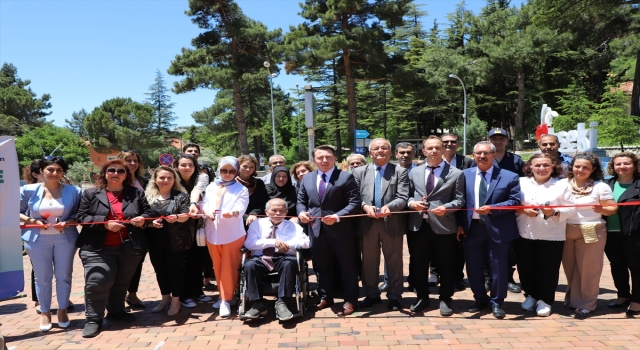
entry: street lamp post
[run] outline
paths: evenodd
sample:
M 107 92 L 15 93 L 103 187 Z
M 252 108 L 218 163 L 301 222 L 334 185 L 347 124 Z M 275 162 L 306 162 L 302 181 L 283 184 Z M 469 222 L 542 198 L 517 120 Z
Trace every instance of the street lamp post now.
M 271 73 L 269 67 L 270 67 L 270 63 L 266 60 L 263 64 L 265 68 L 267 68 L 269 74 L 267 78 L 270 82 L 271 103 L 272 115 L 272 126 L 273 148 L 273 155 L 277 154 L 276 132 L 275 129 L 275 112 L 274 108 L 273 89 L 273 78 L 277 76 L 277 73 Z
M 301 142 L 301 138 L 300 119 L 301 111 L 300 104 L 301 104 L 299 88 L 299 84 L 296 84 L 297 100 L 298 104 L 298 116 L 297 120 L 298 124 L 298 157 L 300 157 L 301 153 L 301 146 L 302 148 Z
M 466 117 L 467 101 L 466 90 L 465 86 L 463 82 L 458 76 L 454 74 L 450 74 L 449 77 L 452 78 L 456 79 L 461 83 L 463 90 L 464 100 L 463 115 L 463 152 L 465 156 L 467 155 L 466 138 Z

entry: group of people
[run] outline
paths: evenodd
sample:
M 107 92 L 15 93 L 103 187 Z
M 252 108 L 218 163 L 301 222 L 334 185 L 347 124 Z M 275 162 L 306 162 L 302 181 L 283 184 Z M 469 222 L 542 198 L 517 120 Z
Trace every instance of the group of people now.
M 231 316 L 239 275 L 241 248 L 246 247 L 253 255 L 244 266 L 250 304 L 246 318 L 258 318 L 267 311 L 261 287 L 262 276 L 275 270 L 281 273 L 275 310 L 282 321 L 294 317 L 290 310 L 297 265 L 292 257 L 297 249 L 311 248 L 320 297 L 317 310 L 334 306 L 334 296 L 341 295 L 345 301 L 336 311 L 341 317 L 381 302 L 381 293 L 386 290 L 389 310 L 401 310 L 404 287 L 402 253 L 405 233 L 410 254 L 408 283 L 418 296 L 409 311 L 419 313 L 429 308 L 429 268 L 439 281 L 439 311 L 442 316 L 451 316 L 453 292 L 466 288 L 464 266 L 475 301 L 468 311 L 477 312 L 489 307 L 496 318 L 504 318 L 503 301 L 515 284 L 510 269 L 516 263 L 525 297 L 521 307 L 547 317 L 551 312 L 562 262 L 568 283 L 564 304 L 583 316 L 595 310 L 605 251 L 609 259 L 619 298 L 608 306 L 627 309 L 627 315 L 640 314 L 640 234 L 638 206 L 617 206 L 622 202 L 634 202 L 640 198 L 640 166 L 637 155 L 625 151 L 613 157 L 606 170 L 613 177 L 605 182 L 599 157 L 583 152 L 571 158 L 558 153 L 559 141 L 553 134 L 540 137 L 540 152 L 526 162 L 504 149 L 509 137 L 504 129 L 491 129 L 488 140 L 475 145 L 472 159 L 456 154 L 459 144 L 457 134 L 428 137 L 423 143 L 424 165 L 415 165 L 416 148 L 408 142 L 396 145 L 397 165 L 389 162 L 393 147 L 386 139 L 374 139 L 369 147 L 372 164 L 358 154 L 348 157 L 349 171 L 337 169 L 335 149 L 322 145 L 313 150 L 313 162 L 301 161 L 287 169 L 284 157 L 276 154 L 269 159 L 270 174 L 257 179 L 258 160 L 250 155 L 222 157 L 215 172 L 198 164 L 199 145 L 187 144 L 172 166 L 158 166 L 148 181 L 143 175 L 143 167 L 136 151 L 127 150 L 102 166 L 94 187 L 83 191 L 60 182 L 68 167 L 62 156 L 35 160 L 28 172 L 33 181 L 21 189 L 20 217 L 25 248 L 32 261 L 42 331 L 51 330 L 52 279 L 55 275 L 59 328 L 69 327 L 68 309 L 74 256 L 77 249 L 84 268 L 85 324 L 82 337 L 94 337 L 101 332 L 104 318 L 114 321 L 133 321 L 136 317 L 126 309 L 147 307 L 137 295 L 144 257 L 148 251 L 161 294 L 161 301 L 152 311 L 176 315 L 182 307 L 195 307 L 197 302 L 212 301 L 202 290 L 214 288 L 211 282 L 215 277 L 220 298 L 213 304 L 222 319 Z M 385 280 L 379 287 L 380 253 L 384 256 Z M 358 302 L 360 278 L 365 298 Z

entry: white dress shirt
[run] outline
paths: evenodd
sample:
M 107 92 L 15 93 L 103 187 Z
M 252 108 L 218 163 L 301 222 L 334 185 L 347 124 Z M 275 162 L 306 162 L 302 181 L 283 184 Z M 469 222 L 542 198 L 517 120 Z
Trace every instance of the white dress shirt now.
M 482 174 L 480 169 L 476 167 L 476 176 L 474 188 L 474 195 L 475 199 L 474 208 L 478 208 L 484 204 L 480 205 L 479 200 L 479 191 L 481 179 Z M 485 180 L 487 185 L 487 191 L 489 188 L 492 176 L 492 173 L 494 169 L 493 164 L 486 172 L 485 176 Z M 477 212 L 473 211 L 472 219 L 480 219 L 481 217 Z
M 284 220 L 279 224 L 275 232 L 276 238 L 268 238 L 271 233 L 273 224 L 268 216 L 254 221 L 250 224 L 244 246 L 252 252 L 252 256 L 259 256 L 263 255 L 263 249 L 268 248 L 275 247 L 276 240 L 284 241 L 289 247 L 288 252 L 281 252 L 276 249 L 276 252 L 289 255 L 295 255 L 296 249 L 300 248 L 305 249 L 310 247 L 310 240 L 304 233 L 302 227 L 288 220 Z
M 545 218 L 541 210 L 536 217 L 530 217 L 523 213 L 517 215 L 517 221 L 519 233 L 521 237 L 534 240 L 561 241 L 565 241 L 566 237 L 566 220 L 575 212 L 575 208 L 557 208 L 558 215 Z M 520 184 L 521 190 L 520 194 L 521 200 L 521 205 L 545 205 L 548 201 L 548 205 L 570 205 L 573 203 L 570 189 L 568 188 L 566 180 L 561 180 L 558 178 L 552 178 L 544 184 L 539 184 L 531 177 L 520 177 Z
M 318 168 L 318 173 L 316 181 L 316 187 L 319 194 L 319 186 L 321 181 L 321 177 L 323 173 Z M 326 183 L 328 184 L 333 172 L 335 169 L 335 167 L 333 167 L 327 172 L 323 174 L 326 174 Z

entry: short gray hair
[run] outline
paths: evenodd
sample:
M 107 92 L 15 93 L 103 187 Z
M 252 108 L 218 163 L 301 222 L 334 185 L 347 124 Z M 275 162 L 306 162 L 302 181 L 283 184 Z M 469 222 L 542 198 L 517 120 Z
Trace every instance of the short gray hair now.
M 285 161 L 286 163 L 286 159 L 283 155 L 277 154 L 270 156 L 269 159 L 269 163 L 270 163 L 273 161 L 271 160 L 277 157 L 282 157 Z
M 285 200 L 281 198 L 271 198 L 266 204 L 265 209 L 268 210 L 269 210 L 272 204 L 276 204 L 276 202 L 279 202 L 286 207 L 287 207 L 287 204 Z
M 366 163 L 366 159 L 362 154 L 352 153 L 347 158 L 347 163 L 349 163 L 349 159 L 353 157 L 356 157 L 360 159 L 360 161 L 364 164 Z
M 489 145 L 491 149 L 492 153 L 496 153 L 497 150 L 496 149 L 495 145 L 488 141 L 481 141 L 474 145 L 474 149 L 473 147 L 474 153 L 475 153 L 476 148 L 481 145 Z
M 387 139 L 383 138 L 376 138 L 372 140 L 371 141 L 368 148 L 369 148 L 369 151 L 371 151 L 371 144 L 377 141 L 382 141 L 386 142 L 390 150 L 391 150 L 391 146 L 392 147 L 390 143 Z
M 397 153 L 399 148 L 406 148 L 411 147 L 413 152 L 417 151 L 416 150 L 416 148 L 413 144 L 406 142 L 399 142 L 395 147 L 395 153 Z

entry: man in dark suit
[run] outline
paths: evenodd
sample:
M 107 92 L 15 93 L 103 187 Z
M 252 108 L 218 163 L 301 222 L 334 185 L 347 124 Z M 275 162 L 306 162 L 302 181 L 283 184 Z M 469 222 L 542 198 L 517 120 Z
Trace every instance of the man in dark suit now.
M 466 181 L 466 189 L 465 194 L 467 211 L 460 211 L 458 215 L 458 239 L 464 238 L 464 247 L 468 277 L 475 301 L 469 308 L 469 312 L 477 312 L 490 305 L 495 318 L 504 318 L 505 313 L 501 306 L 507 294 L 507 287 L 509 280 L 509 248 L 510 242 L 519 237 L 514 210 L 495 210 L 491 207 L 514 206 L 520 204 L 520 187 L 518 174 L 499 168 L 493 164 L 497 148 L 487 141 L 482 141 L 474 146 L 474 159 L 478 166 L 463 170 Z M 489 265 L 492 278 L 490 298 L 484 285 L 484 268 L 485 256 L 489 256 Z
M 388 140 L 380 138 L 371 141 L 368 151 L 374 163 L 354 169 L 353 174 L 359 187 L 362 200 L 362 210 L 367 216 L 358 218 L 357 233 L 361 237 L 362 257 L 362 283 L 366 298 L 358 305 L 362 308 L 367 308 L 381 302 L 381 292 L 378 287 L 379 278 L 380 252 L 382 247 L 388 278 L 387 296 L 389 310 L 396 311 L 401 309 L 400 299 L 403 291 L 403 237 L 407 229 L 407 215 L 391 215 L 391 212 L 403 211 L 406 207 L 409 191 L 409 184 L 406 169 L 389 162 L 392 152 L 391 145 Z
M 352 314 L 357 307 L 358 291 L 358 284 L 354 253 L 355 220 L 351 218 L 340 218 L 341 216 L 356 214 L 360 212 L 361 201 L 357 184 L 352 174 L 341 170 L 335 167 L 336 156 L 335 151 L 331 146 L 323 145 L 315 148 L 313 152 L 313 158 L 318 170 L 305 174 L 302 180 L 298 196 L 297 207 L 298 216 L 301 222 L 308 225 L 314 259 L 314 267 L 318 276 L 321 300 L 316 307 L 320 310 L 333 305 L 333 273 L 334 269 L 333 256 L 337 257 L 339 268 L 342 274 L 342 278 L 345 302 L 342 309 L 338 312 L 338 316 L 346 316 Z
M 457 225 L 455 212 L 447 209 L 456 209 L 464 206 L 465 181 L 461 171 L 449 165 L 442 157 L 443 147 L 442 140 L 436 136 L 431 136 L 423 142 L 423 153 L 426 159 L 424 164 L 414 169 L 410 174 L 410 199 L 408 203 L 408 207 L 418 212 L 409 214 L 409 231 L 407 235 L 407 242 L 412 262 L 410 273 L 413 277 L 413 281 L 418 298 L 417 302 L 409 308 L 413 312 L 421 312 L 429 306 L 428 265 L 430 261 L 436 261 L 440 270 L 441 282 L 439 294 L 441 316 L 452 316 L 451 305 L 455 282 L 455 251 L 458 243 L 456 239 Z

